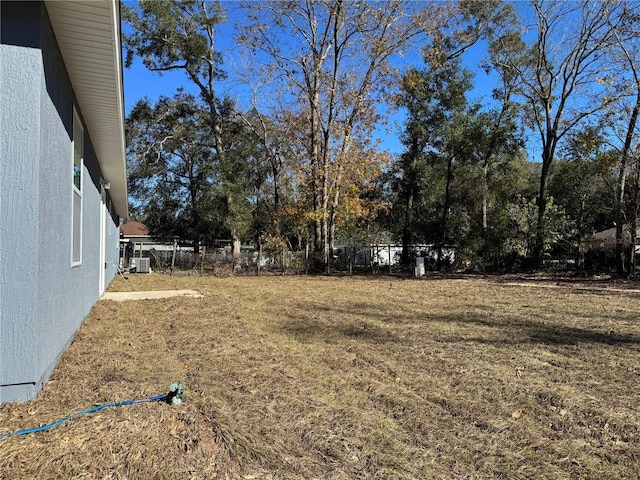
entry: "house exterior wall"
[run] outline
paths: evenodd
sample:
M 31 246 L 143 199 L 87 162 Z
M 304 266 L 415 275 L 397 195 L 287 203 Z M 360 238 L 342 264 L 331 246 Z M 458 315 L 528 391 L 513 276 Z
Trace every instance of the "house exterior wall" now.
M 111 212 L 105 215 L 100 190 L 100 168 L 86 129 L 83 179 L 82 262 L 76 267 L 71 263 L 72 221 L 73 110 L 77 103 L 44 5 L 39 2 L 2 2 L 0 56 L 0 153 L 2 160 L 0 166 L 0 402 L 29 399 L 36 395 L 73 337 L 74 333 L 99 297 L 100 275 L 104 275 L 104 286 L 115 276 L 118 254 L 117 217 Z M 100 236 L 100 216 L 107 218 L 104 240 Z M 105 241 L 105 263 L 100 262 L 100 244 Z

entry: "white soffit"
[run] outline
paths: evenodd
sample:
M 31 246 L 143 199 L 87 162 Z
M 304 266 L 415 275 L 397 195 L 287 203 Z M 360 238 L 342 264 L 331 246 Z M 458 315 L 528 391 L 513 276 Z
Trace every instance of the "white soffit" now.
M 118 0 L 89 0 L 67 1 L 47 0 L 46 6 L 79 106 L 105 179 L 110 183 L 110 195 L 117 213 L 121 217 L 128 217 L 128 210 L 125 150 L 123 92 L 119 5 Z

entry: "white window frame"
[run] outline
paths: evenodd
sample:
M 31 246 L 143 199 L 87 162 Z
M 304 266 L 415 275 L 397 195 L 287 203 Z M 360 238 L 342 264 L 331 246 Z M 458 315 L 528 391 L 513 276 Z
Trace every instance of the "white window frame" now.
M 76 267 L 82 265 L 82 249 L 83 207 L 84 165 L 85 144 L 84 139 L 85 130 L 74 105 L 73 112 L 73 133 L 71 163 L 71 185 L 72 189 L 71 202 L 71 266 Z M 75 159 L 77 147 L 79 150 L 80 156 L 79 189 L 76 185 L 75 169 L 76 165 Z

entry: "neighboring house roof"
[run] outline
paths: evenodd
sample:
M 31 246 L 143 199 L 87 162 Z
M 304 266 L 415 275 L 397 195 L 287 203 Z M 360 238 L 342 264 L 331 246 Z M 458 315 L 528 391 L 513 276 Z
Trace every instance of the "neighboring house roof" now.
M 127 237 L 138 236 L 149 236 L 149 231 L 145 225 L 136 221 L 132 221 L 134 222 L 129 222 L 124 224 L 120 226 L 120 230 L 123 236 Z
M 63 1 L 46 0 L 45 4 L 84 120 L 96 152 L 105 181 L 111 184 L 109 193 L 118 216 L 128 218 L 128 197 L 126 175 L 123 88 L 119 2 L 115 0 L 85 0 Z
M 611 228 L 606 230 L 598 232 L 593 235 L 593 241 L 601 241 L 605 242 L 613 240 L 615 243 L 616 228 Z M 625 233 L 628 234 L 628 228 L 625 228 Z
M 611 228 L 606 230 L 595 233 L 589 238 L 585 239 L 584 243 L 591 248 L 614 248 L 616 244 L 616 228 Z M 631 242 L 631 238 L 629 225 L 623 225 L 623 243 L 625 246 L 629 246 Z M 637 239 L 640 235 L 640 226 L 635 234 Z

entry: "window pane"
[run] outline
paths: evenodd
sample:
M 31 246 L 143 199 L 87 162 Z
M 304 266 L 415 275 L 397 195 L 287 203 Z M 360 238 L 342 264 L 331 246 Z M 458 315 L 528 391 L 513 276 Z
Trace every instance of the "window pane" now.
M 73 124 L 73 187 L 71 188 L 73 197 L 72 206 L 72 265 L 79 265 L 82 260 L 82 185 L 83 167 L 84 145 L 84 128 L 74 107 Z
M 74 186 L 78 189 L 82 188 L 81 187 L 81 179 L 80 174 L 81 176 L 81 168 L 75 165 L 74 166 Z
M 73 170 L 73 181 L 76 188 L 81 191 L 81 180 L 83 156 L 82 154 L 83 150 L 83 129 L 77 117 L 74 117 L 74 134 L 73 143 L 74 147 Z

